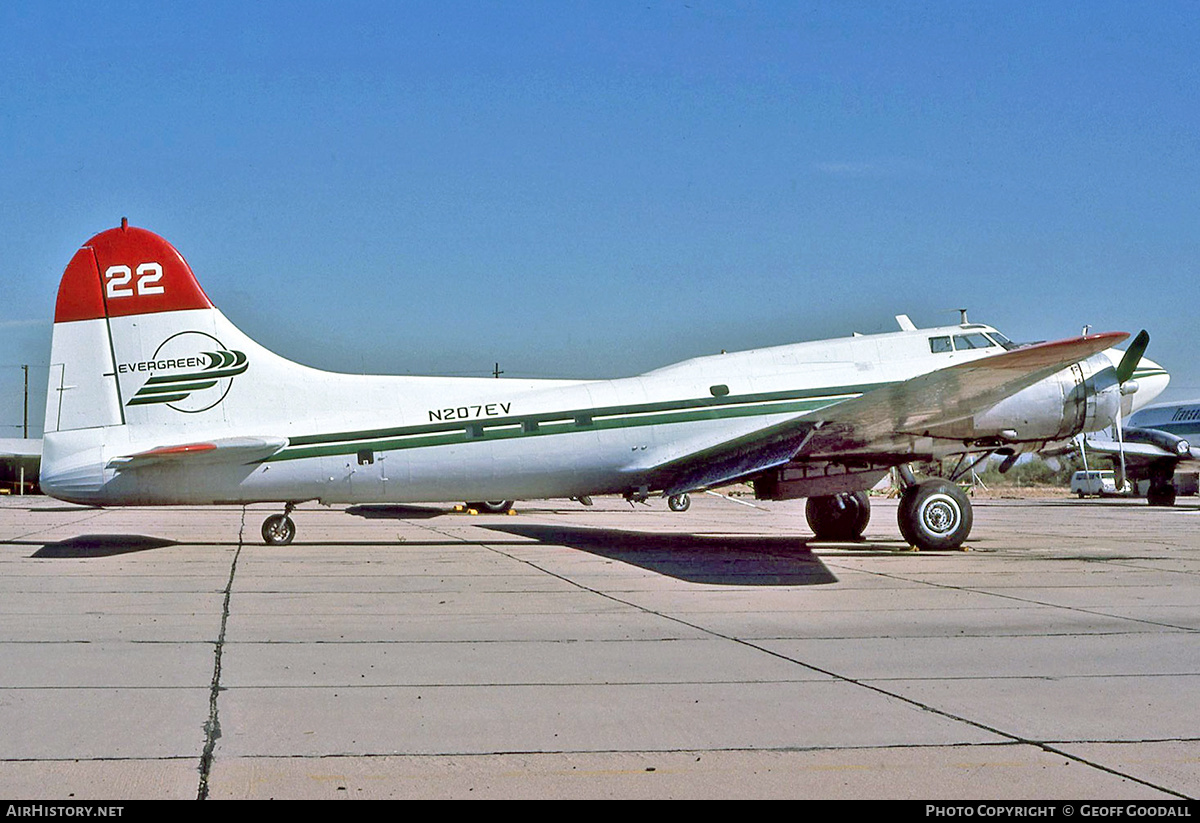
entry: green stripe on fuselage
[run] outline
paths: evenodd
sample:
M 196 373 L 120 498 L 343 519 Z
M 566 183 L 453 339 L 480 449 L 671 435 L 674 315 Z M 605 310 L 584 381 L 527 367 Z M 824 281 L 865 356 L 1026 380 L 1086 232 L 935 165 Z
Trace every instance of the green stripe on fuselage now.
M 458 443 L 540 436 L 588 430 L 604 430 L 788 413 L 799 414 L 849 399 L 885 384 L 870 384 L 794 392 L 779 392 L 716 398 L 699 398 L 624 406 L 614 406 L 492 418 L 476 418 L 436 424 L 320 435 L 307 435 L 289 439 L 289 446 L 267 460 L 274 461 L 349 454 L 362 450 L 388 451 Z

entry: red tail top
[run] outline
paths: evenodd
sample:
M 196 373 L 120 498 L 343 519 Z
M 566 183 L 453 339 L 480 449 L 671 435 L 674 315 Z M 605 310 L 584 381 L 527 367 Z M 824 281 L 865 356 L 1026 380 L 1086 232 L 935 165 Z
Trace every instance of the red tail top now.
M 123 219 L 121 227 L 108 230 L 94 236 L 76 253 L 68 265 L 61 281 L 57 299 L 55 322 L 61 322 L 213 307 L 181 254 L 165 239 L 147 230 L 128 226 Z

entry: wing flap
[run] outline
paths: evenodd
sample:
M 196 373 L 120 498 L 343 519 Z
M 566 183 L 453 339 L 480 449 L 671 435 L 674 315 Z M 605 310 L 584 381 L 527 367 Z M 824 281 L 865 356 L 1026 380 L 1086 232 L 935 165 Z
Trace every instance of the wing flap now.
M 264 459 L 274 454 L 287 445 L 287 438 L 263 437 L 235 437 L 180 444 L 164 445 L 130 455 L 112 458 L 106 466 L 119 472 L 135 470 L 156 465 L 192 466 L 222 464 L 244 465 Z
M 814 428 L 813 423 L 795 418 L 684 456 L 652 468 L 649 480 L 650 487 L 663 489 L 668 495 L 725 485 L 788 463 L 805 438 Z

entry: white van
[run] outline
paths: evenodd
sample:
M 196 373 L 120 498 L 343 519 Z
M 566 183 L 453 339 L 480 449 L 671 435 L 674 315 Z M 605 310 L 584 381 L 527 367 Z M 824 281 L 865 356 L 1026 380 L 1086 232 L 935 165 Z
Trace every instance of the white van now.
M 1080 498 L 1090 495 L 1114 495 L 1118 493 L 1116 485 L 1114 471 L 1108 470 L 1091 470 L 1089 471 L 1078 471 L 1073 474 L 1070 485 L 1070 491 L 1077 494 Z

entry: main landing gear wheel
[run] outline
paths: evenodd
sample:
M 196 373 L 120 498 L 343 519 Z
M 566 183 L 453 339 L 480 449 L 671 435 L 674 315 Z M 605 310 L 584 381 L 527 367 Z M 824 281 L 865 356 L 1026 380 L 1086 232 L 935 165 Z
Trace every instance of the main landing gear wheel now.
M 262 526 L 262 535 L 265 542 L 270 545 L 287 545 L 291 543 L 296 533 L 295 524 L 287 514 L 278 514 L 267 517 Z
M 1172 483 L 1158 484 L 1152 483 L 1147 492 L 1147 503 L 1151 506 L 1173 506 L 1176 501 L 1177 491 Z
M 898 509 L 898 522 L 901 533 L 910 544 L 921 550 L 950 550 L 959 548 L 966 540 L 972 528 L 973 516 L 971 503 L 962 490 L 955 484 L 936 479 L 925 481 L 904 491 Z
M 674 512 L 685 512 L 690 506 L 690 495 L 686 493 L 683 493 L 669 496 L 667 501 L 669 509 Z
M 501 501 L 491 501 L 467 502 L 468 508 L 474 509 L 479 512 L 491 513 L 495 514 L 506 513 L 513 507 L 515 501 L 507 500 Z
M 857 492 L 807 498 L 806 507 L 806 517 L 810 528 L 818 540 L 843 542 L 860 540 L 870 518 L 870 502 L 866 491 Z

